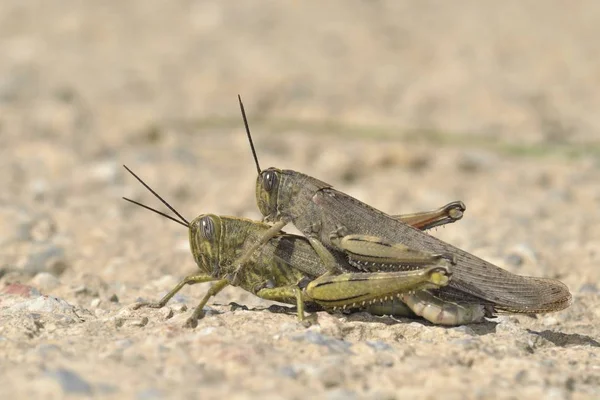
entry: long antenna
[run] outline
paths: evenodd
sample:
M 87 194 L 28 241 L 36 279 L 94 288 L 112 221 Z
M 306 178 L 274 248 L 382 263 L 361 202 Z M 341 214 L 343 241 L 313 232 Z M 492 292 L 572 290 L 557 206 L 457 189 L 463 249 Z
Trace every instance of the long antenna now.
M 246 115 L 245 111 L 241 98 L 241 97 L 238 93 L 238 98 L 241 111 L 246 131 L 247 135 L 255 162 L 257 168 L 258 174 L 259 176 L 261 173 L 261 168 L 260 168 L 257 156 L 251 135 L 250 133 L 249 126 Z
M 132 171 L 125 165 L 122 166 L 131 174 L 146 188 L 157 198 L 166 206 L 173 212 L 188 226 L 190 225 L 188 221 L 168 203 L 159 195 L 151 188 L 140 178 Z M 151 210 L 156 211 L 148 207 Z M 137 204 L 140 205 L 142 204 Z
M 189 228 L 189 225 L 179 220 L 172 217 L 167 214 L 150 207 L 131 199 L 124 197 L 123 198 L 123 199 L 134 204 L 146 209 L 154 212 L 164 217 L 184 226 L 188 228 Z

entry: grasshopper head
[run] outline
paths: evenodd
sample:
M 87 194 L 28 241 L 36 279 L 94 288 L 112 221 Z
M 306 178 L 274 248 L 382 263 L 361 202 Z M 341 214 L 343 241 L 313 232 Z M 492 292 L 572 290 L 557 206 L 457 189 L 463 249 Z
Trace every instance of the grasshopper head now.
M 217 276 L 219 272 L 220 262 L 220 240 L 221 236 L 222 222 L 220 217 L 212 214 L 204 214 L 199 216 L 190 223 L 189 230 L 189 236 L 190 246 L 195 260 L 200 270 L 210 275 Z
M 274 220 L 278 213 L 278 201 L 279 187 L 282 180 L 282 171 L 276 168 L 272 167 L 265 170 L 261 171 L 257 178 L 256 185 L 256 200 L 259 209 L 267 221 Z
M 256 198 L 258 207 L 267 222 L 271 222 L 280 220 L 293 221 L 301 214 L 306 211 L 310 204 L 315 193 L 320 189 L 331 187 L 330 185 L 307 175 L 291 170 L 282 170 L 272 167 L 265 170 L 261 171 L 257 178 L 256 189 Z

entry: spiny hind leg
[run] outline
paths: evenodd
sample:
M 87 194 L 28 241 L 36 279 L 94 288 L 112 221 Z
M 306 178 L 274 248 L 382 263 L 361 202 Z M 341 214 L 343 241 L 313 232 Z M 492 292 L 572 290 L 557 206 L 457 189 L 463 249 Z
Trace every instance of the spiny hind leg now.
M 420 291 L 413 293 L 404 293 L 400 295 L 400 299 L 417 315 L 422 317 L 430 322 L 434 324 L 452 326 L 483 322 L 485 314 L 485 307 L 481 304 L 459 304 L 452 302 L 442 300 L 427 291 Z
M 366 272 L 392 271 L 400 269 L 412 269 L 435 265 L 447 267 L 451 267 L 455 262 L 454 256 L 450 254 L 437 254 L 413 249 L 401 243 L 393 243 L 385 239 L 380 237 L 361 234 L 344 234 L 344 229 L 343 227 L 330 234 L 330 239 L 333 245 L 347 255 L 349 263 L 355 267 Z
M 310 282 L 304 290 L 307 298 L 326 308 L 332 308 L 363 307 L 375 302 L 390 300 L 402 293 L 427 289 L 439 288 L 447 285 L 449 281 L 449 268 L 442 266 L 430 266 L 415 270 L 386 272 L 331 274 L 327 273 Z
M 297 316 L 299 321 L 305 321 L 304 306 L 305 297 L 301 288 L 297 285 L 291 285 L 289 286 L 266 288 L 260 289 L 256 294 L 257 296 L 267 300 L 289 303 L 295 299 L 297 307 Z
M 393 218 L 421 230 L 427 230 L 439 226 L 456 222 L 462 218 L 466 209 L 466 207 L 462 201 L 454 201 L 436 210 L 414 213 L 410 214 L 394 215 L 390 216 Z
M 304 322 L 307 327 L 312 324 L 317 324 L 317 313 L 313 313 L 307 317 L 304 313 L 304 301 L 310 301 L 311 299 L 307 297 L 302 287 L 306 286 L 306 282 L 303 280 L 296 285 L 260 289 L 256 294 L 257 296 L 266 300 L 278 301 L 284 303 L 289 303 L 296 299 L 296 308 L 298 311 L 297 315 L 300 322 Z

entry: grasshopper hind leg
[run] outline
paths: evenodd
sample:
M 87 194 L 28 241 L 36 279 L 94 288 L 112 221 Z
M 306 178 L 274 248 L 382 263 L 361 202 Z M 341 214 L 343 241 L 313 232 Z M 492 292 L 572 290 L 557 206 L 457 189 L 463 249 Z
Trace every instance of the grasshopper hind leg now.
M 484 304 L 469 303 L 471 304 L 460 304 L 440 299 L 428 291 L 420 291 L 413 293 L 405 293 L 400 295 L 400 299 L 417 315 L 436 325 L 456 326 L 466 324 L 483 322 L 486 315 L 486 310 Z
M 408 293 L 428 289 L 436 289 L 447 285 L 450 279 L 450 270 L 444 266 L 431 266 L 419 270 L 387 272 L 365 273 L 361 272 L 355 273 L 333 274 L 327 273 L 310 282 L 304 290 L 308 298 L 327 309 L 365 307 L 380 301 L 389 301 L 403 293 Z
M 290 300 L 295 299 L 297 308 L 297 316 L 299 321 L 305 321 L 304 304 L 305 299 L 301 288 L 297 285 L 292 285 L 283 287 L 265 288 L 261 289 L 255 294 L 260 297 L 267 300 L 290 303 Z
M 462 201 L 454 201 L 436 210 L 415 213 L 411 214 L 393 215 L 391 217 L 402 222 L 421 230 L 426 230 L 458 221 L 463 217 L 466 207 Z

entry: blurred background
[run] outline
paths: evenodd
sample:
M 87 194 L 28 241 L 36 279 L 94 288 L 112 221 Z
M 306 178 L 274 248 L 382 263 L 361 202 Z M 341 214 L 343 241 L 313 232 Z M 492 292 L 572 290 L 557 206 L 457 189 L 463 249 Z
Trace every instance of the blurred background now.
M 272 165 L 304 171 L 393 214 L 435 208 L 455 199 L 464 200 L 468 209 L 465 219 L 439 234 L 470 250 L 492 248 L 490 256 L 503 257 L 510 246 L 525 247 L 530 254 L 545 253 L 547 246 L 567 246 L 568 254 L 551 256 L 553 267 L 564 272 L 579 249 L 599 234 L 594 226 L 600 195 L 595 185 L 600 151 L 600 44 L 600 8 L 595 1 L 561 2 L 460 2 L 332 1 L 327 3 L 262 1 L 256 2 L 179 1 L 25 2 L 6 0 L 0 8 L 0 201 L 4 204 L 5 244 L 29 238 L 31 228 L 41 224 L 42 238 L 62 237 L 60 247 L 44 254 L 66 259 L 58 269 L 79 275 L 88 268 L 107 278 L 123 277 L 120 262 L 160 259 L 156 273 L 183 273 L 191 268 L 185 231 L 120 201 L 122 195 L 158 205 L 120 166 L 127 163 L 189 218 L 208 212 L 261 219 L 254 202 L 255 172 L 235 96 L 242 94 L 263 168 Z M 48 269 L 19 246 L 6 246 L 3 265 L 5 270 Z M 181 262 L 171 262 L 173 243 L 166 232 L 172 232 Z M 530 272 L 545 275 L 538 264 Z M 165 245 L 164 252 L 155 251 L 157 243 Z M 557 235 L 572 230 L 568 238 Z
M 456 199 L 467 204 L 464 221 L 431 233 L 514 272 L 562 279 L 574 293 L 598 293 L 600 243 L 600 3 L 596 1 L 458 1 L 271 1 L 235 2 L 176 0 L 35 1 L 3 0 L 0 10 L 0 282 L 24 282 L 85 308 L 111 310 L 140 298 L 153 299 L 194 269 L 184 228 L 121 201 L 124 195 L 157 207 L 159 203 L 120 167 L 126 163 L 189 219 L 206 212 L 261 219 L 254 201 L 255 171 L 235 96 L 242 95 L 262 167 L 275 166 L 303 171 L 392 214 L 436 208 Z M 256 298 L 229 288 L 218 301 L 252 303 Z M 582 307 L 559 316 L 561 322 L 582 320 Z M 195 303 L 203 289 L 188 290 L 177 301 Z

